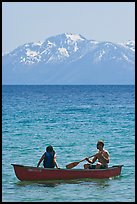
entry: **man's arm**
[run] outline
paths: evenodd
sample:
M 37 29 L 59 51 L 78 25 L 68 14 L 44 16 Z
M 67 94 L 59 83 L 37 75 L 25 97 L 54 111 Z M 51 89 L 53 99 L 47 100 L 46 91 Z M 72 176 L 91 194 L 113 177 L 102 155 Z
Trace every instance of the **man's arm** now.
M 93 164 L 97 159 L 97 155 L 96 157 L 97 153 L 92 160 L 89 160 L 89 158 L 86 158 L 86 159 L 88 162 Z

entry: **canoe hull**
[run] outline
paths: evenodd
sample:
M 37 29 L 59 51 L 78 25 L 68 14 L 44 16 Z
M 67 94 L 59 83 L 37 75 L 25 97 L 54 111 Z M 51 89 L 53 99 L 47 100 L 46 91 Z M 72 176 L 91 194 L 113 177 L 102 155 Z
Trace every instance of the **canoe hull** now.
M 40 167 L 36 167 L 26 166 L 15 164 L 11 164 L 13 165 L 16 176 L 20 181 L 42 181 L 57 180 L 61 180 L 80 179 L 88 178 L 101 179 L 108 178 L 118 176 L 121 174 L 121 170 L 123 165 L 119 165 L 110 167 L 106 169 L 52 169 L 54 168 L 50 169 Z

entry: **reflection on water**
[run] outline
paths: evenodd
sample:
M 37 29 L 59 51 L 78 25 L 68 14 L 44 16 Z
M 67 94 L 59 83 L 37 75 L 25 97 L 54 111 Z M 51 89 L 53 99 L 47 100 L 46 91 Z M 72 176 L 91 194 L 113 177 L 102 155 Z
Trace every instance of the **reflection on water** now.
M 43 187 L 54 187 L 58 185 L 60 183 L 56 181 L 54 182 L 47 181 L 49 182 L 45 181 L 19 181 L 15 183 L 15 185 L 20 186 L 24 186 L 33 185 Z
M 91 179 L 89 178 L 85 179 L 81 179 L 65 180 L 60 180 L 44 181 L 19 181 L 15 183 L 15 185 L 20 186 L 34 185 L 37 186 L 35 185 L 42 187 L 55 187 L 62 184 L 76 184 L 85 185 L 89 184 L 87 185 L 93 185 L 91 186 L 95 185 L 101 187 L 106 187 L 110 185 L 110 181 L 115 179 L 119 179 L 120 178 L 118 175 L 117 177 L 106 179 Z

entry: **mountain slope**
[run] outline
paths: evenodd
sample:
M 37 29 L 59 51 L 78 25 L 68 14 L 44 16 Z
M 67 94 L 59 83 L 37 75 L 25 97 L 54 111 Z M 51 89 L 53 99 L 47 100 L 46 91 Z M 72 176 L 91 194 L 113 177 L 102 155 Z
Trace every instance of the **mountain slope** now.
M 100 42 L 93 40 L 88 40 L 82 36 L 77 34 L 64 33 L 59 35 L 50 37 L 43 42 L 32 43 L 28 43 L 20 46 L 11 52 L 7 54 L 2 57 L 2 83 L 5 84 L 134 84 L 134 80 L 135 52 L 135 41 L 129 41 L 122 43 Z

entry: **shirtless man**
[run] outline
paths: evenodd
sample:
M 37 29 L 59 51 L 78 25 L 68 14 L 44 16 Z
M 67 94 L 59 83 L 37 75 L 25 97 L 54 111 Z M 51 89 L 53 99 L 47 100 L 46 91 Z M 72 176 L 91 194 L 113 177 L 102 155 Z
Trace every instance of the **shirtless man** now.
M 100 140 L 97 142 L 97 148 L 99 151 L 97 152 L 92 160 L 88 160 L 90 159 L 88 158 L 85 159 L 90 163 L 92 163 L 90 164 L 84 164 L 84 169 L 91 169 L 95 168 L 97 169 L 102 168 L 100 169 L 107 168 L 108 168 L 109 158 L 109 154 L 107 150 L 103 149 L 104 145 L 104 142 Z M 93 164 L 94 163 L 98 158 L 98 161 L 96 165 L 90 165 Z

